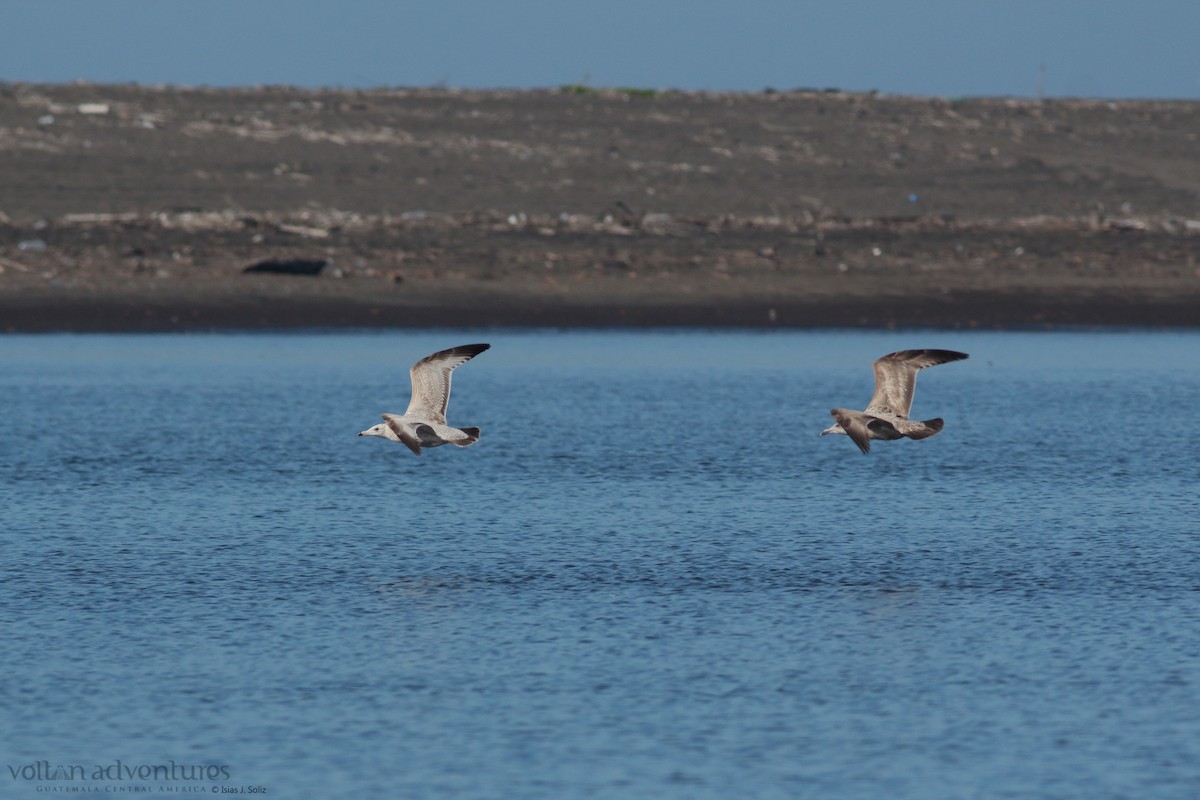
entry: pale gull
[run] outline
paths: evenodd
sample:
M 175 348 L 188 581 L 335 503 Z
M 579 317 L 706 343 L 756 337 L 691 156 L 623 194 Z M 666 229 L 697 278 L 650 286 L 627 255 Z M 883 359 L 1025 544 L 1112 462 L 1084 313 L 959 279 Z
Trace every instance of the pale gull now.
M 420 455 L 422 447 L 433 447 L 449 444 L 466 447 L 476 442 L 480 435 L 479 427 L 457 428 L 447 425 L 445 415 L 451 388 L 451 372 L 480 353 L 490 348 L 489 344 L 480 343 L 460 346 L 437 352 L 418 361 L 410 370 L 412 393 L 410 404 L 403 415 L 383 413 L 384 422 L 359 433 L 358 436 L 376 436 L 403 443 L 416 455 Z
M 901 438 L 922 439 L 932 437 L 942 430 L 945 421 L 939 418 L 923 421 L 910 421 L 908 417 L 913 398 L 917 371 L 928 367 L 968 358 L 968 354 L 947 350 L 924 349 L 899 351 L 882 357 L 874 362 L 875 388 L 874 395 L 864 412 L 838 408 L 830 410 L 837 423 L 820 434 L 848 434 L 864 455 L 870 451 L 870 440 L 893 440 Z

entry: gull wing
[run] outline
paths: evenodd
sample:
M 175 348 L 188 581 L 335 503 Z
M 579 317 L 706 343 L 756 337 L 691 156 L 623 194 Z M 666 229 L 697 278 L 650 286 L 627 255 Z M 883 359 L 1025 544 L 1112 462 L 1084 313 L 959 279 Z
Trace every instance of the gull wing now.
M 414 454 L 419 456 L 421 452 L 420 440 L 414 437 L 395 419 L 394 415 L 388 414 L 383 414 L 382 417 L 389 428 L 395 434 L 403 444 L 409 448 Z
M 458 367 L 480 353 L 490 348 L 490 344 L 481 343 L 460 346 L 434 353 L 418 361 L 410 370 L 412 397 L 405 415 L 428 419 L 443 424 L 447 421 L 445 415 L 451 388 L 451 373 Z
M 831 414 L 844 431 L 845 431 L 865 456 L 870 452 L 870 447 L 867 423 L 869 418 L 863 414 L 845 409 L 832 409 Z
M 967 354 L 955 351 L 930 349 L 900 351 L 883 356 L 874 362 L 875 390 L 870 403 L 866 409 L 866 413 L 889 414 L 907 419 L 913 399 L 917 371 L 928 367 L 968 358 Z

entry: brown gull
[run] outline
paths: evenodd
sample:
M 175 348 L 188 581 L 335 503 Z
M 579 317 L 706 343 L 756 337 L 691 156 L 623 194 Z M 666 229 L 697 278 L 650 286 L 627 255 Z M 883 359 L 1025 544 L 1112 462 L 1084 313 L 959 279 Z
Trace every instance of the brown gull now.
M 901 438 L 922 439 L 932 437 L 942 430 L 945 422 L 939 418 L 923 421 L 910 421 L 908 417 L 913 398 L 917 371 L 925 368 L 968 358 L 967 354 L 950 350 L 923 349 L 900 351 L 883 356 L 874 362 L 875 392 L 865 411 L 836 408 L 830 411 L 837 422 L 820 434 L 848 434 L 864 455 L 870 452 L 870 440 L 893 440 Z
M 457 428 L 447 425 L 445 415 L 450 393 L 452 372 L 478 354 L 490 348 L 490 344 L 481 343 L 460 346 L 436 352 L 418 361 L 410 370 L 412 394 L 409 406 L 403 415 L 383 413 L 384 422 L 361 432 L 358 436 L 376 436 L 403 443 L 416 455 L 420 455 L 422 447 L 436 447 L 447 443 L 465 448 L 480 439 L 479 427 Z

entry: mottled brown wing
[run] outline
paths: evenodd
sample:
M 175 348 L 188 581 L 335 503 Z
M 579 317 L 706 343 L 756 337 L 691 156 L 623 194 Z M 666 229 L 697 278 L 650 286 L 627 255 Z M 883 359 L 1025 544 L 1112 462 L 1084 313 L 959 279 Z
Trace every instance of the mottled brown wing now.
M 864 455 L 870 453 L 870 446 L 866 421 L 861 415 L 844 409 L 832 409 L 831 414 L 841 427 L 850 437 Z
M 409 448 L 414 454 L 419 456 L 421 453 L 421 448 L 419 440 L 412 436 L 402 425 L 398 423 L 389 415 L 385 414 L 383 418 L 388 427 L 398 436 L 399 440 Z
M 444 424 L 446 420 L 445 414 L 451 390 L 451 372 L 480 353 L 490 348 L 490 344 L 480 343 L 460 346 L 437 352 L 417 362 L 411 369 L 412 397 L 405 415 L 422 417 Z
M 865 410 L 869 413 L 892 414 L 907 420 L 913 399 L 917 372 L 928 367 L 968 358 L 967 354 L 955 351 L 928 349 L 899 351 L 880 358 L 874 362 L 875 390 L 870 403 Z

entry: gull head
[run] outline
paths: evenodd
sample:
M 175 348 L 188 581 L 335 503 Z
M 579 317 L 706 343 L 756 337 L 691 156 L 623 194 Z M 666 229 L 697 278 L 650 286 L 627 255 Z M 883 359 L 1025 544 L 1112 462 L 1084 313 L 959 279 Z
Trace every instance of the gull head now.
M 387 426 L 384 424 L 377 424 L 366 430 L 359 432 L 357 436 L 377 436 L 387 438 Z
M 830 434 L 846 434 L 845 430 L 842 428 L 840 424 L 836 423 L 823 431 L 818 435 L 822 436 Z

